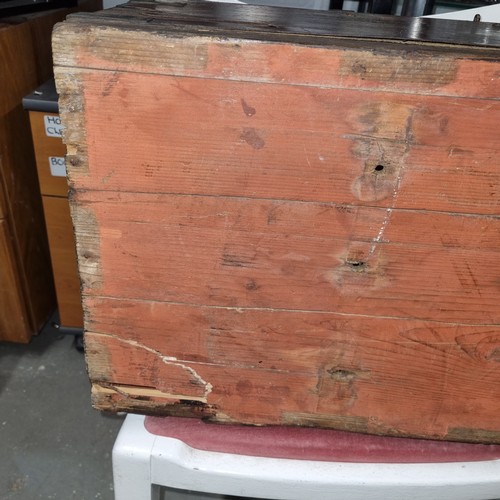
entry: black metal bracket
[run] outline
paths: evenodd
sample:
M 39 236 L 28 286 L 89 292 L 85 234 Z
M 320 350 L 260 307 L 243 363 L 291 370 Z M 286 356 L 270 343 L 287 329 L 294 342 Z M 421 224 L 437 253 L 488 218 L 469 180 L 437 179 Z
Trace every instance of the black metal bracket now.
M 57 331 L 64 335 L 74 335 L 74 343 L 75 349 L 80 352 L 84 352 L 84 340 L 83 342 L 84 329 L 77 327 L 69 327 L 63 326 L 55 322 L 51 324 Z

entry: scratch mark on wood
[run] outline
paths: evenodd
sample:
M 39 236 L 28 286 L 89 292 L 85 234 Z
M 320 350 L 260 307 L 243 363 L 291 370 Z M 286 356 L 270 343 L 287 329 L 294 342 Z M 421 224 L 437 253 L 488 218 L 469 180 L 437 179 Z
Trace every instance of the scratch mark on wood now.
M 384 219 L 377 235 L 373 240 L 368 256 L 372 256 L 375 252 L 379 243 L 383 241 L 384 234 L 391 220 L 393 211 L 396 207 L 405 167 L 405 161 L 409 151 L 413 136 L 412 127 L 414 115 L 415 111 L 413 109 L 408 118 L 405 131 L 405 149 L 394 187 L 392 196 L 391 205 L 386 211 Z
M 392 215 L 393 209 L 393 208 L 388 207 L 390 208 L 387 208 L 385 217 L 377 235 L 374 239 L 369 252 L 369 256 L 373 255 L 376 249 L 378 244 L 383 241 L 384 234 L 387 227 L 390 221 Z

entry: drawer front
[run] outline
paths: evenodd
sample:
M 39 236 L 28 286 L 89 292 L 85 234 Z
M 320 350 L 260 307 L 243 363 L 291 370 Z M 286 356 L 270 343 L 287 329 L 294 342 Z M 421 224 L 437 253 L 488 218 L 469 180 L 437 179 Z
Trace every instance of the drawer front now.
M 66 198 L 43 196 L 43 202 L 53 270 L 61 325 L 67 327 L 83 327 L 83 315 L 80 294 L 80 284 L 78 276 L 73 230 L 68 202 Z
M 31 111 L 30 114 L 31 127 L 41 193 L 44 195 L 66 196 L 68 189 L 66 178 L 65 160 L 66 150 L 61 137 L 61 128 L 59 116 L 55 114 Z

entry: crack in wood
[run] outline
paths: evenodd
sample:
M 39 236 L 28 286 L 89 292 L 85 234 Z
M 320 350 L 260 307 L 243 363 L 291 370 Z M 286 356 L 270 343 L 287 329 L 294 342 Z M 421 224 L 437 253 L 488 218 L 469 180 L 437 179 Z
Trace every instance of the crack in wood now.
M 206 381 L 191 367 L 179 361 L 176 357 L 163 355 L 160 351 L 157 350 L 131 339 L 123 339 L 114 335 L 98 333 L 98 335 L 116 340 L 120 342 L 146 351 L 160 358 L 165 365 L 178 366 L 190 374 L 200 386 L 204 387 L 204 392 L 203 396 L 199 398 L 195 398 L 191 396 L 187 399 L 197 399 L 206 403 L 208 396 L 212 391 L 213 385 Z

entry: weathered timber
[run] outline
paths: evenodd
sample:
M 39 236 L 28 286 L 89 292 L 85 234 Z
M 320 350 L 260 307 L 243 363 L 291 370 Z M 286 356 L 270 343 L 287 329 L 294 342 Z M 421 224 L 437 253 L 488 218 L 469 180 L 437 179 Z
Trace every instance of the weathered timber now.
M 500 443 L 500 171 L 498 161 L 500 150 L 500 31 L 498 25 L 329 13 L 308 13 L 283 9 L 185 2 L 140 1 L 94 15 L 76 15 L 57 27 L 53 35 L 55 70 L 67 147 L 71 205 L 83 291 L 87 356 L 94 404 L 97 408 L 200 417 L 219 422 L 320 426 L 388 435 Z

